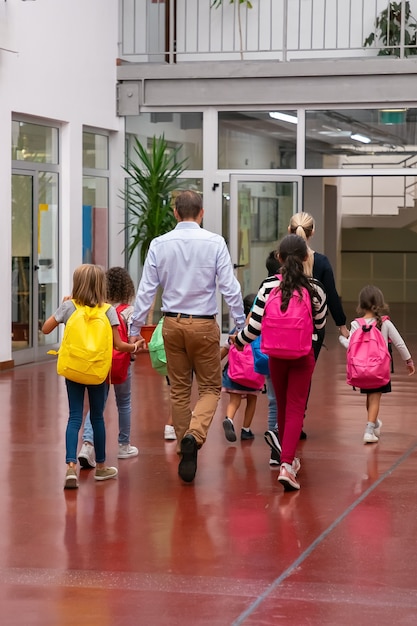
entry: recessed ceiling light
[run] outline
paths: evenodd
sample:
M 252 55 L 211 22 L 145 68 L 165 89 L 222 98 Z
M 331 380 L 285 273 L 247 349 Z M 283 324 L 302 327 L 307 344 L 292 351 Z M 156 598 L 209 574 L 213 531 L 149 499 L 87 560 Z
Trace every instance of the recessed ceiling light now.
M 372 140 L 368 137 L 364 135 L 357 133 L 353 134 L 350 135 L 351 139 L 362 143 L 367 144 L 371 143 Z
M 298 118 L 295 116 L 279 112 L 269 112 L 269 116 L 275 119 L 287 122 L 294 124 L 298 124 Z

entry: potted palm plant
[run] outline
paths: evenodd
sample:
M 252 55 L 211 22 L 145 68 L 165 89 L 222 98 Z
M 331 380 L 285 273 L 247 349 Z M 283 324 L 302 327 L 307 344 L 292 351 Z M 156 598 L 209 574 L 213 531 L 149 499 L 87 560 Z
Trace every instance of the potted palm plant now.
M 182 146 L 171 148 L 163 135 L 152 139 L 152 143 L 149 149 L 136 138 L 133 146 L 134 158 L 128 158 L 126 165 L 122 167 L 129 177 L 126 184 L 126 190 L 123 195 L 127 206 L 128 217 L 125 227 L 127 234 L 127 250 L 129 260 L 137 249 L 140 261 L 143 265 L 151 242 L 154 238 L 166 233 L 174 227 L 176 223 L 172 208 L 172 199 L 173 193 L 178 187 L 178 178 L 186 168 L 187 159 L 178 160 L 178 156 Z M 147 325 L 151 327 L 150 332 L 154 329 L 154 316 L 155 300 L 147 317 Z

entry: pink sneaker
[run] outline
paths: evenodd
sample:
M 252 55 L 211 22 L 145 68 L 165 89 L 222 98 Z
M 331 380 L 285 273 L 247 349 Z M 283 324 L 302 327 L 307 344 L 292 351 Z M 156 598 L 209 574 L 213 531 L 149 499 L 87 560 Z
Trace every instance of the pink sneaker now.
M 300 486 L 296 479 L 296 475 L 295 475 L 294 471 L 290 465 L 284 462 L 281 466 L 279 475 L 278 480 L 283 486 L 285 491 L 299 490 Z
M 298 457 L 294 457 L 294 459 L 292 463 L 292 469 L 295 474 L 295 475 L 300 471 L 301 465 L 300 460 Z

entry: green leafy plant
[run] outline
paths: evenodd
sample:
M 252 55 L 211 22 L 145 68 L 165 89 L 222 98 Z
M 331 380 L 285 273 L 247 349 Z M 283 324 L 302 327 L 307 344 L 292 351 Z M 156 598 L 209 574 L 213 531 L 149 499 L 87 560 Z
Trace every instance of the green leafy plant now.
M 127 205 L 128 217 L 127 222 L 124 228 L 127 232 L 128 240 L 126 248 L 129 260 L 137 248 L 143 266 L 151 241 L 155 238 L 171 230 L 176 224 L 172 204 L 172 194 L 178 187 L 178 177 L 186 168 L 187 159 L 177 161 L 182 146 L 171 148 L 163 135 L 159 137 L 153 137 L 151 146 L 149 151 L 136 137 L 133 149 L 136 158 L 126 160 L 127 164 L 123 168 L 129 177 L 123 197 Z M 147 325 L 153 325 L 156 296 L 147 316 Z
M 377 17 L 375 21 L 375 30 L 365 39 L 364 46 L 372 46 L 378 40 L 385 46 L 378 51 L 378 56 L 400 56 L 402 7 L 403 3 L 399 2 L 390 2 L 387 7 Z M 404 17 L 404 56 L 417 55 L 417 47 L 408 47 L 416 45 L 417 22 L 411 13 L 410 2 L 407 0 L 404 4 L 404 8 L 405 12 Z
M 171 149 L 163 134 L 159 137 L 153 137 L 150 152 L 136 137 L 133 149 L 137 158 L 127 160 L 127 165 L 123 168 L 128 175 L 127 187 L 124 197 L 127 205 L 128 217 L 125 228 L 128 234 L 127 252 L 130 259 L 135 250 L 139 248 L 139 257 L 143 265 L 152 239 L 165 233 L 172 229 L 176 223 L 171 204 L 171 194 L 178 186 L 178 178 L 186 168 L 187 158 L 177 162 L 178 154 L 183 146 Z
M 223 4 L 223 0 L 213 0 L 212 5 L 210 6 L 217 8 L 221 5 Z M 253 8 L 253 6 L 249 0 L 239 0 L 239 4 L 244 4 L 249 8 Z M 234 0 L 229 0 L 229 3 L 232 4 L 234 3 Z
M 241 16 L 241 5 L 245 5 L 247 9 L 252 9 L 253 7 L 252 3 L 248 0 L 236 0 L 237 3 L 238 28 L 239 28 L 240 52 L 241 59 L 243 59 L 243 38 Z M 213 0 L 212 5 L 211 3 L 211 8 L 218 8 L 223 5 L 223 0 Z M 229 4 L 234 4 L 235 0 L 229 0 Z

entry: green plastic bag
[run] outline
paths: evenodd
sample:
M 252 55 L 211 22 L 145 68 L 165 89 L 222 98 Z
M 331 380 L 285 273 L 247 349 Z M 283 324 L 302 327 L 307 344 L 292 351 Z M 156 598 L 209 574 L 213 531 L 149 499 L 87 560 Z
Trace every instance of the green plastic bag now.
M 163 323 L 164 319 L 162 317 L 155 329 L 153 333 L 150 341 L 148 344 L 148 348 L 152 366 L 157 372 L 164 376 L 168 375 L 167 374 L 167 362 L 162 332 Z

